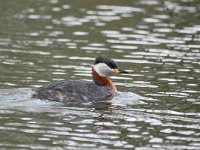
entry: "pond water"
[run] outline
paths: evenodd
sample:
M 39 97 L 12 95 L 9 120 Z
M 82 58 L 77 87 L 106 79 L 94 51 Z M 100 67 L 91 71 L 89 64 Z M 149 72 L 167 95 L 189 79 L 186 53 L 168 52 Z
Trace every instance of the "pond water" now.
M 135 149 L 139 150 L 148 149 L 200 149 L 200 0 L 115 0 L 111 1 L 77 0 L 70 1 L 60 0 L 26 0 L 8 1 L 0 1 L 0 132 L 0 149 L 18 149 L 22 150 L 31 149 L 43 150 L 82 149 Z M 91 65 L 96 57 L 100 55 L 110 57 L 117 61 L 122 68 L 131 73 L 112 77 L 113 81 L 116 85 L 119 92 L 117 96 L 112 100 L 74 104 L 67 105 L 62 103 L 43 100 L 34 100 L 30 98 L 32 88 L 39 87 L 45 84 L 61 80 L 92 80 L 91 73 Z

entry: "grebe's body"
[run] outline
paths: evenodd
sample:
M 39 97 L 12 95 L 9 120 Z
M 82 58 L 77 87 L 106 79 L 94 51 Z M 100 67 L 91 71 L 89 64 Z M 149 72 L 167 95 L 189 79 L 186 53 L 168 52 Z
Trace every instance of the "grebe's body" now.
M 36 94 L 34 96 L 35 98 L 44 99 L 61 101 L 65 102 L 82 101 L 93 101 L 106 99 L 113 96 L 113 94 L 108 87 L 99 85 L 89 81 L 79 80 L 70 80 L 68 81 L 66 80 L 62 81 L 47 85 L 40 88 L 36 90 Z
M 117 90 L 115 86 L 112 82 L 109 77 L 113 74 L 116 73 L 127 73 L 127 72 L 120 69 L 117 64 L 113 60 L 100 56 L 98 57 L 97 57 L 94 64 L 92 68 L 92 74 L 94 82 L 81 80 L 66 80 L 53 83 L 46 85 L 35 90 L 35 93 L 33 94 L 33 98 L 52 100 L 65 102 L 82 101 L 93 101 L 107 99 L 115 95 L 115 94 Z

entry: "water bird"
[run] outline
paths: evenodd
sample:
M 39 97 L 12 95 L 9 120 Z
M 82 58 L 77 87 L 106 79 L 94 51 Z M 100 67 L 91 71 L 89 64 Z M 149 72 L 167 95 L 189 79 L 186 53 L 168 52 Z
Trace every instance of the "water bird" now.
M 46 85 L 43 86 L 34 90 L 33 98 L 49 100 L 58 101 L 64 102 L 64 103 L 77 101 L 75 102 L 84 101 L 94 101 L 107 99 L 113 97 L 117 91 L 117 90 L 110 78 L 110 76 L 116 73 L 116 74 L 125 73 L 129 73 L 126 71 L 121 69 L 115 61 L 109 58 L 101 56 L 98 56 L 95 60 L 94 64 L 92 66 L 92 73 L 93 81 L 77 80 L 66 80 L 60 81 Z

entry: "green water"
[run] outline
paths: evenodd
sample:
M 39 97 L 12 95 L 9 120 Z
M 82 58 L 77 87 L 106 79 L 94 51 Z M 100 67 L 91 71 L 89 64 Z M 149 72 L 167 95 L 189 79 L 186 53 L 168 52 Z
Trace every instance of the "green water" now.
M 139 150 L 148 149 L 200 149 L 200 30 L 200 0 L 194 0 L 117 0 L 113 1 L 75 0 L 71 1 L 61 0 L 22 0 L 14 1 L 9 0 L 0 2 L 0 105 L 0 149 L 18 149 L 22 150 L 31 149 L 53 150 L 72 149 L 135 149 Z M 131 73 L 127 75 L 114 76 L 111 78 L 118 88 L 119 95 L 110 101 L 64 105 L 60 103 L 30 99 L 31 89 L 52 82 L 60 80 L 77 80 L 82 79 L 91 80 L 91 65 L 97 55 L 103 55 L 114 59 L 124 69 Z

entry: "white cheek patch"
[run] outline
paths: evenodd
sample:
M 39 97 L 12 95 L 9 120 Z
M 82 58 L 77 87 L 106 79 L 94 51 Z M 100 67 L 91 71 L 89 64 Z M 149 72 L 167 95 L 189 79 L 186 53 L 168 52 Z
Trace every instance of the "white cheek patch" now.
M 93 67 L 96 72 L 101 76 L 106 77 L 106 76 L 110 76 L 115 72 L 113 70 L 104 63 L 100 63 L 93 66 Z

